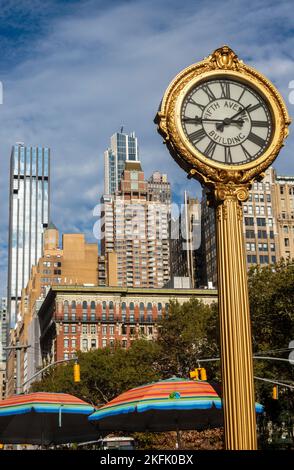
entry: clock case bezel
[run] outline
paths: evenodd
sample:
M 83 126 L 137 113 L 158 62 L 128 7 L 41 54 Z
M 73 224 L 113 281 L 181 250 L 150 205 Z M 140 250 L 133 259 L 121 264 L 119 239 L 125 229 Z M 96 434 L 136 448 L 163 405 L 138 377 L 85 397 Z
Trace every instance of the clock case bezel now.
M 227 179 L 239 184 L 250 181 L 257 177 L 269 167 L 277 156 L 288 133 L 288 126 L 291 122 L 283 99 L 278 91 L 268 79 L 254 69 L 244 64 L 227 45 L 214 51 L 212 55 L 202 61 L 188 67 L 178 74 L 170 84 L 165 93 L 155 120 L 158 125 L 158 131 L 162 136 L 172 156 L 181 167 L 188 173 L 190 177 L 194 177 L 202 182 L 221 182 Z M 181 113 L 183 102 L 188 93 L 197 85 L 213 79 L 220 79 L 222 78 L 232 79 L 250 87 L 265 100 L 272 118 L 272 134 L 270 144 L 260 156 L 250 162 L 239 164 L 229 164 L 214 161 L 206 157 L 191 144 L 185 134 L 181 122 Z

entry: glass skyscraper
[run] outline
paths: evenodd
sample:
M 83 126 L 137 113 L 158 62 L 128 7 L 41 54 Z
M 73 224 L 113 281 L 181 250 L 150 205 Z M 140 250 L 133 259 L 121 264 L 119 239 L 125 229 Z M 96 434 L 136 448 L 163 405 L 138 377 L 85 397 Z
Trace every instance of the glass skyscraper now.
M 21 291 L 26 285 L 29 279 L 32 265 L 36 265 L 42 254 L 44 229 L 48 226 L 50 205 L 50 149 L 46 147 L 27 147 L 21 142 L 12 147 L 10 174 L 10 186 L 9 241 L 8 282 L 8 310 L 10 325 L 14 325 L 17 319 L 17 304 L 21 296 Z
M 118 190 L 122 175 L 125 165 L 125 161 L 138 161 L 138 146 L 137 139 L 134 132 L 129 135 L 125 134 L 121 131 L 120 133 L 115 133 L 111 138 L 111 147 L 104 152 L 104 194 L 108 195 L 113 194 Z

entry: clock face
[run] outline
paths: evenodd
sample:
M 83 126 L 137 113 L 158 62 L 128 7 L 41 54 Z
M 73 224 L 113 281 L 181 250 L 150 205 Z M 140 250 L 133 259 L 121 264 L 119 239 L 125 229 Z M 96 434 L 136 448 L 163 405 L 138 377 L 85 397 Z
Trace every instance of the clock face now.
M 253 88 L 240 81 L 224 78 L 208 80 L 195 86 L 184 98 L 181 110 L 181 125 L 187 138 L 195 149 L 206 157 L 216 162 L 231 165 L 241 165 L 255 160 L 263 154 L 270 144 L 273 133 L 273 121 L 269 106 L 263 97 L 256 92 Z

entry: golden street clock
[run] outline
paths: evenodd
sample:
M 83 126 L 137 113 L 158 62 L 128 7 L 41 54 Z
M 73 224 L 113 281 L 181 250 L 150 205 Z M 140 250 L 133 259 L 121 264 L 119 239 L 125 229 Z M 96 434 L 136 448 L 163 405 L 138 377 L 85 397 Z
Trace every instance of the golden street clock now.
M 165 93 L 155 121 L 172 155 L 181 166 L 193 176 L 201 181 L 221 182 L 229 180 L 235 183 L 247 183 L 263 172 L 275 159 L 288 133 L 289 118 L 286 107 L 281 96 L 275 87 L 261 74 L 254 69 L 244 64 L 227 45 L 216 50 L 208 58 L 185 69 L 172 81 Z

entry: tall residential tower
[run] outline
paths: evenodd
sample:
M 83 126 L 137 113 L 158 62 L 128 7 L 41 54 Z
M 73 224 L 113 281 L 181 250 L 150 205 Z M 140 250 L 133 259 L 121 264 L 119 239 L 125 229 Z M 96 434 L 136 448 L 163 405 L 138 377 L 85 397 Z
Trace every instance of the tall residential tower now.
M 113 134 L 111 138 L 111 147 L 104 152 L 104 194 L 108 195 L 113 194 L 119 189 L 122 173 L 123 173 L 126 161 L 138 161 L 138 146 L 137 139 L 133 131 L 130 135 L 124 134 L 121 128 L 121 132 Z
M 46 147 L 27 147 L 21 143 L 17 143 L 12 149 L 11 157 L 9 198 L 10 202 L 9 223 L 9 249 L 8 272 L 8 310 L 10 325 L 14 325 L 17 319 L 17 304 L 21 297 L 21 291 L 26 285 L 30 276 L 31 267 L 37 263 L 42 254 L 43 238 L 44 229 L 48 226 L 50 202 L 50 150 Z

